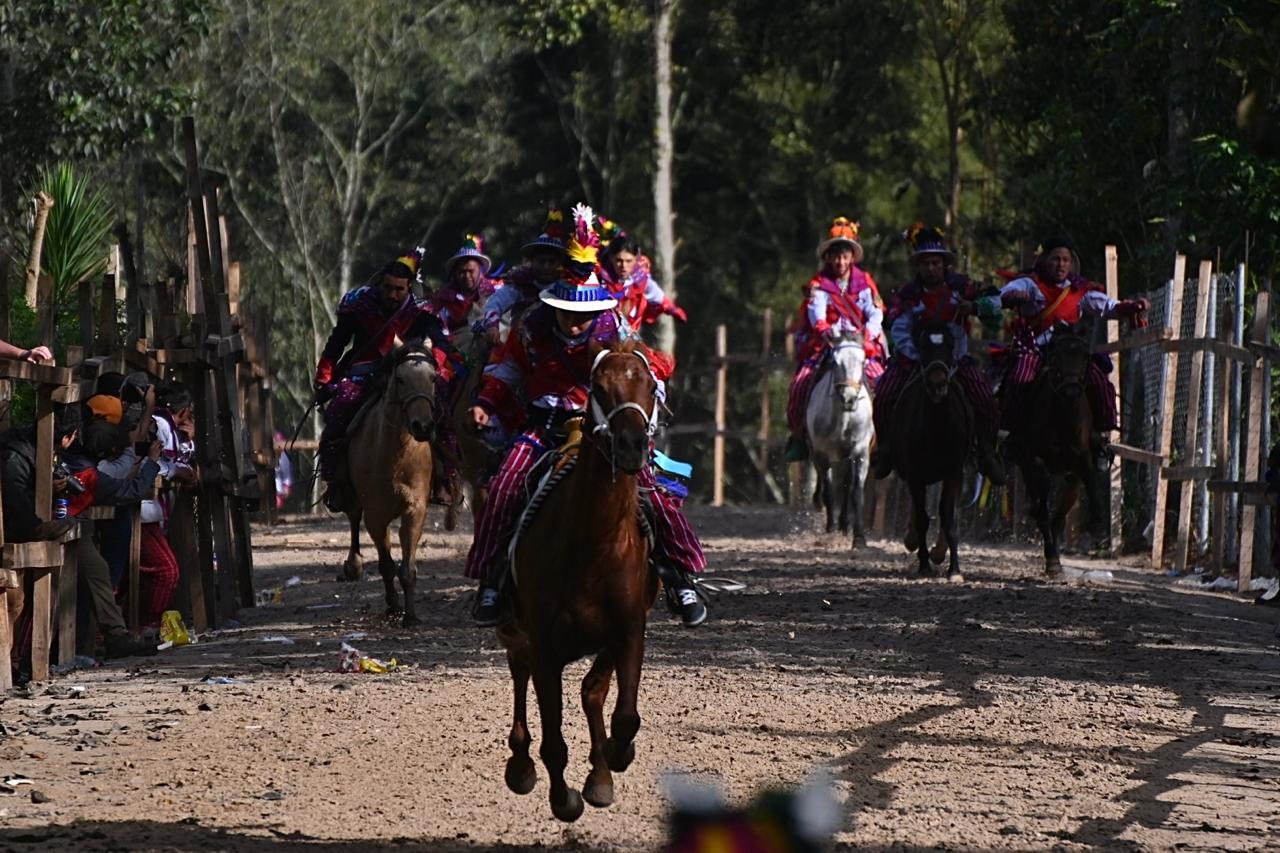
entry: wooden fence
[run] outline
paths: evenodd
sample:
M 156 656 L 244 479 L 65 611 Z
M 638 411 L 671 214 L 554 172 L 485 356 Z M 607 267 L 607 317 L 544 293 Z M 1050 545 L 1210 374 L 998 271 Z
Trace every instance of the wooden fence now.
M 200 482 L 197 490 L 178 489 L 168 534 L 185 580 L 176 602 L 197 632 L 233 616 L 238 608 L 255 605 L 250 515 L 265 494 L 272 509 L 275 460 L 268 333 L 264 323 L 241 309 L 239 265 L 232 260 L 226 223 L 219 211 L 219 176 L 200 169 L 194 124 L 189 118 L 182 123 L 186 162 L 189 251 L 185 278 L 142 283 L 129 246 L 113 248 L 102 280 L 82 282 L 77 292 L 81 344 L 67 347 L 66 367 L 47 367 L 0 360 L 0 403 L 7 423 L 11 380 L 39 382 L 40 459 L 52 456 L 52 401 L 71 402 L 87 399 L 101 373 L 145 371 L 153 382 L 179 379 L 195 399 Z M 64 662 L 74 655 L 75 596 L 74 549 L 50 566 L 32 564 L 31 548 L 5 544 L 4 568 L 13 572 L 23 560 L 58 584 L 56 599 L 37 581 L 35 606 L 38 610 L 56 600 L 57 615 L 36 613 L 35 679 L 47 678 L 49 623 L 60 625 L 59 659 Z M 127 620 L 135 628 L 138 622 L 138 523 L 135 511 Z M 47 277 L 41 276 L 36 290 L 47 341 L 52 341 L 53 305 Z M 37 464 L 37 511 L 47 519 L 52 499 L 46 476 L 51 466 Z M 8 290 L 1 286 L 0 339 L 9 337 Z M 128 332 L 124 341 L 118 340 L 117 297 L 123 297 Z M 34 241 L 29 269 L 39 270 L 39 241 Z M 94 508 L 93 517 L 106 520 L 112 512 Z M 8 634 L 0 623 L 0 646 Z M 0 570 L 0 581 L 12 580 Z

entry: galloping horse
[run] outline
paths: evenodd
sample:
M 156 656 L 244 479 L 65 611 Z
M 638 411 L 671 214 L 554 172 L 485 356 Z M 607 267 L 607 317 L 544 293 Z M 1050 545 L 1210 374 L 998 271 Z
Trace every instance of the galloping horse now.
M 820 499 L 826 510 L 826 532 L 831 533 L 835 528 L 835 506 L 839 502 L 839 528 L 842 533 L 850 532 L 850 514 L 852 510 L 852 547 L 865 538 L 863 523 L 863 499 L 871 439 L 873 434 L 871 399 L 864 385 L 865 355 L 862 336 L 843 336 L 833 344 L 829 355 L 830 367 L 816 383 L 808 403 L 806 419 L 812 457 L 818 476 L 814 497 L 815 508 Z
M 953 382 L 955 363 L 955 344 L 951 325 L 940 323 L 918 325 L 913 336 L 919 355 L 919 365 L 916 375 L 902 393 L 893 418 L 894 440 L 891 445 L 893 468 L 907 484 L 912 499 L 913 515 L 912 522 L 920 575 L 933 574 L 927 535 L 929 520 L 926 497 L 927 485 L 942 482 L 939 502 L 939 518 L 949 552 L 948 580 L 963 581 L 958 558 L 958 537 L 955 512 L 963 481 L 963 468 L 974 439 L 974 416 L 966 397 Z
M 1082 324 L 1074 326 L 1056 325 L 1050 344 L 1045 347 L 1036 377 L 1026 394 L 1026 431 L 1013 442 L 1017 462 L 1022 471 L 1030 499 L 1031 512 L 1043 537 L 1046 575 L 1058 575 L 1062 571 L 1059 549 L 1064 530 L 1066 516 L 1078 498 L 1081 485 L 1090 485 L 1093 480 L 1091 443 L 1093 431 L 1091 410 L 1085 391 L 1086 372 L 1092 355 L 1091 334 Z M 1051 475 L 1063 475 L 1064 483 L 1057 505 L 1050 514 Z M 1092 513 L 1097 515 L 1096 502 L 1090 502 Z
M 388 377 L 380 400 L 374 400 L 349 436 L 346 462 L 354 494 L 352 506 L 347 512 L 351 530 L 351 544 L 343 572 L 345 579 L 359 580 L 363 569 L 359 540 L 361 517 L 377 549 L 380 572 L 385 585 L 388 614 L 401 610 L 394 582 L 398 572 L 390 553 L 388 528 L 393 519 L 400 518 L 401 559 L 398 574 L 404 597 L 404 625 L 418 624 L 413 602 L 416 579 L 415 555 L 426 515 L 431 486 L 433 460 L 430 443 L 435 427 L 435 363 L 429 344 L 415 342 L 399 346 L 386 356 L 381 375 Z
M 590 416 L 574 470 L 548 495 L 516 546 L 513 565 L 514 611 L 498 632 L 507 652 L 514 689 L 514 712 L 505 777 L 509 789 L 521 795 L 533 789 L 537 775 L 529 755 L 531 739 L 526 720 L 526 693 L 532 676 L 544 737 L 539 753 L 550 777 L 550 803 L 553 814 L 562 821 L 575 821 L 583 812 L 583 799 L 600 808 L 613 802 L 612 772 L 624 772 L 635 757 L 634 740 L 640 725 L 637 701 L 648 611 L 657 594 L 657 576 L 650 566 L 648 536 L 642 518 L 636 476 L 646 466 L 658 408 L 655 384 L 644 356 L 628 343 L 598 351 L 590 375 Z M 562 672 L 567 664 L 590 653 L 597 656 L 582 683 L 581 697 L 591 736 L 591 769 L 581 794 L 567 786 L 563 776 L 569 754 L 562 733 Z M 619 692 L 607 736 L 602 709 L 615 671 Z

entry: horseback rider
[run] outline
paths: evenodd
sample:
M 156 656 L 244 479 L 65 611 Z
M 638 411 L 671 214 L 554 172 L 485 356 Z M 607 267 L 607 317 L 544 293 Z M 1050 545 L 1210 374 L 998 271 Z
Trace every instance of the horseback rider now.
M 474 613 L 476 624 L 489 627 L 500 622 L 498 591 L 504 568 L 503 551 L 524 504 L 526 475 L 544 453 L 555 448 L 566 420 L 584 415 L 589 397 L 593 344 L 607 344 L 634 337 L 616 310 L 617 302 L 599 282 L 597 256 L 598 238 L 592 226 L 590 207 L 575 207 L 575 232 L 568 251 L 569 263 L 565 276 L 539 294 L 540 304 L 528 311 L 509 334 L 501 362 L 489 366 L 471 416 L 477 428 L 482 428 L 517 399 L 528 399 L 523 426 L 490 484 L 490 493 L 480 515 L 466 565 L 466 575 L 480 581 Z M 651 505 L 659 571 L 678 605 L 683 623 L 692 628 L 706 619 L 706 609 L 693 588 L 690 575 L 705 568 L 705 559 L 700 543 L 673 499 L 657 488 L 654 472 L 646 466 L 637 478 Z
M 1045 241 L 1030 273 L 1010 280 L 999 292 L 1001 305 L 1017 312 L 1013 333 L 1013 341 L 1001 391 L 1002 423 L 1015 442 L 1025 426 L 1024 397 L 1037 375 L 1041 361 L 1041 350 L 1051 342 L 1056 325 L 1076 326 L 1086 315 L 1110 319 L 1136 318 L 1150 307 L 1145 299 L 1115 300 L 1108 297 L 1102 286 L 1078 275 L 1075 248 L 1068 237 L 1056 236 Z M 1094 357 L 1087 368 L 1085 390 L 1098 435 L 1095 451 L 1100 463 L 1109 462 L 1106 448 L 1109 433 L 1116 428 L 1115 389 L 1107 375 L 1110 369 L 1109 359 Z
M 952 326 L 955 360 L 954 380 L 966 397 L 974 414 L 979 470 L 996 485 L 1005 483 L 1005 471 L 995 449 L 999 418 L 999 409 L 991 389 L 974 359 L 968 355 L 969 328 L 979 295 L 976 285 L 966 276 L 951 269 L 955 255 L 947 248 L 942 230 L 917 223 L 903 235 L 910 246 L 915 276 L 899 290 L 889 313 L 890 335 L 894 345 L 894 354 L 877 387 L 873 416 L 878 444 L 871 458 L 872 471 L 877 478 L 886 478 L 892 469 L 891 428 L 893 410 L 902 392 L 914 377 L 919 360 L 913 333 L 918 323 L 947 323 Z
M 615 222 L 602 216 L 597 216 L 602 240 L 607 241 L 605 250 L 602 254 L 602 282 L 618 302 L 618 309 L 634 332 L 638 332 L 643 324 L 653 324 L 663 315 L 670 315 L 683 324 L 688 320 L 687 313 L 667 296 L 651 275 L 649 259 L 641 253 L 639 243 Z
M 536 303 L 540 292 L 560 279 L 566 256 L 563 212 L 553 205 L 548 211 L 542 232 L 522 248 L 524 263 L 514 269 L 505 277 L 503 285 L 487 300 L 481 326 L 492 344 L 499 343 L 501 324 L 505 318 L 513 325 L 522 313 Z
M 447 357 L 450 349 L 439 320 L 410 291 L 421 260 L 421 250 L 414 250 L 391 261 L 368 283 L 345 294 L 338 304 L 336 322 L 325 346 L 315 372 L 314 385 L 317 400 L 322 402 L 325 425 L 319 441 L 320 475 L 327 487 L 323 503 L 333 512 L 343 512 L 349 503 L 349 492 L 344 463 L 346 429 L 365 400 L 384 357 L 393 349 L 396 340 L 428 339 L 432 342 L 440 376 L 447 379 L 453 371 Z
M 483 235 L 468 233 L 460 248 L 445 263 L 445 284 L 428 299 L 429 310 L 439 318 L 445 332 L 456 345 L 462 346 L 458 339 L 472 328 L 471 313 L 502 287 L 502 283 L 487 277 L 493 262 L 485 253 Z M 433 500 L 449 506 L 461 493 L 457 465 L 461 452 L 451 418 L 443 417 L 437 424 L 436 447 L 442 451 L 437 456 L 439 464 L 433 471 Z M 456 396 L 464 383 L 467 370 L 482 368 L 488 354 L 486 350 L 479 354 L 459 353 L 466 357 L 458 368 L 437 383 L 437 398 L 442 412 L 452 412 Z
M 470 315 L 477 303 L 482 303 L 502 286 L 502 282 L 487 278 L 492 265 L 491 259 L 484 253 L 484 237 L 479 234 L 467 234 L 463 244 L 445 264 L 446 283 L 429 298 L 430 310 L 439 317 L 447 333 L 452 336 L 471 326 Z
M 871 275 L 858 266 L 864 255 L 858 236 L 858 224 L 844 217 L 836 217 L 827 235 L 817 246 L 817 255 L 822 264 L 820 270 L 802 289 L 805 298 L 792 329 L 795 335 L 798 366 L 789 391 L 787 417 L 790 434 L 784 455 L 788 462 L 803 461 L 808 455 L 804 421 L 808 400 L 831 341 L 846 334 L 861 334 L 867 358 L 864 377 L 868 387 L 873 388 L 884 369 L 885 342 L 882 329 L 883 311 L 877 285 Z

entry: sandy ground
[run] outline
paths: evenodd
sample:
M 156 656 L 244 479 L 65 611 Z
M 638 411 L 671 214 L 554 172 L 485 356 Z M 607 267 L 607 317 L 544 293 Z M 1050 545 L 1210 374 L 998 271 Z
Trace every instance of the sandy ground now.
M 536 849 L 572 850 L 651 849 L 664 837 L 658 774 L 675 767 L 719 776 L 736 798 L 767 784 L 796 782 L 821 765 L 833 771 L 846 815 L 836 846 L 863 849 L 1280 849 L 1280 666 L 1274 633 L 1278 613 L 1229 596 L 1180 589 L 1165 578 L 1118 567 L 1112 583 L 1044 583 L 1032 549 L 964 547 L 965 585 L 916 579 L 901 548 L 883 542 L 851 554 L 843 543 L 801 528 L 782 510 L 695 511 L 715 571 L 743 580 L 747 591 L 719 598 L 707 627 L 686 632 L 657 609 L 651 621 L 636 764 L 617 779 L 617 803 L 566 827 L 549 817 L 544 771 L 532 796 L 516 797 L 502 785 L 511 694 L 503 655 L 492 633 L 468 625 L 469 586 L 457 576 L 467 534 L 430 532 L 420 568 L 421 630 L 408 631 L 383 620 L 380 582 L 334 583 L 344 538 L 339 526 L 292 524 L 258 532 L 256 558 L 262 588 L 300 577 L 277 604 L 243 612 L 243 625 L 149 660 L 70 674 L 35 692 L 0 699 L 0 776 L 23 773 L 35 782 L 0 796 L 0 850 L 273 850 L 290 843 L 321 851 Z M 388 675 L 338 674 L 339 637 L 364 632 L 355 645 L 377 658 L 396 657 L 411 667 Z M 571 783 L 579 786 L 587 771 L 586 728 L 574 700 L 567 711 Z M 237 684 L 211 684 L 207 676 L 232 676 Z M 586 665 L 571 671 L 570 698 Z M 268 636 L 288 636 L 291 646 L 261 641 Z

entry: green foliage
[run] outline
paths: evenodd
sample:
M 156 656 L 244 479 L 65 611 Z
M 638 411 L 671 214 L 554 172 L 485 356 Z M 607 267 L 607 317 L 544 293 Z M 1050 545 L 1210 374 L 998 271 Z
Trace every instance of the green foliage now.
M 103 191 L 93 184 L 87 175 L 77 174 L 69 163 L 63 162 L 52 168 L 42 168 L 39 173 L 39 183 L 28 195 L 42 190 L 53 199 L 54 205 L 48 216 L 42 251 L 42 271 L 52 279 L 56 305 L 64 305 L 73 300 L 77 286 L 102 272 L 106 266 L 106 251 L 113 222 L 112 212 Z
M 184 82 L 172 73 L 179 56 L 206 30 L 209 3 L 204 0 L 98 0 L 90 5 L 76 0 L 0 0 L 0 68 L 16 77 L 7 97 L 0 94 L 0 148 L 22 159 L 54 156 L 102 157 L 152 136 L 159 122 L 190 105 Z

